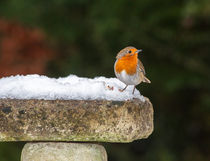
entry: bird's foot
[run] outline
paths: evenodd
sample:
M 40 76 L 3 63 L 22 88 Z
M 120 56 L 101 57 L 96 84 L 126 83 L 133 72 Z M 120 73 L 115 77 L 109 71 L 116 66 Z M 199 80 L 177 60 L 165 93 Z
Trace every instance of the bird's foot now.
M 123 89 L 117 89 L 121 92 L 123 92 L 125 90 Z
M 126 89 L 128 85 L 126 85 L 124 89 L 117 89 L 121 92 L 122 92 Z

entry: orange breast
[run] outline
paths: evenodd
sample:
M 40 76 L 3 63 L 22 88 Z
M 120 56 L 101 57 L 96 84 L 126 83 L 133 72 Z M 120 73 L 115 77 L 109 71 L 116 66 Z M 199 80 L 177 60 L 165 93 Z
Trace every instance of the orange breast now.
M 121 73 L 124 69 L 125 70 L 127 74 L 132 75 L 136 73 L 138 60 L 137 56 L 133 55 L 135 56 L 126 56 L 122 58 L 117 60 L 115 67 L 115 69 L 117 73 Z

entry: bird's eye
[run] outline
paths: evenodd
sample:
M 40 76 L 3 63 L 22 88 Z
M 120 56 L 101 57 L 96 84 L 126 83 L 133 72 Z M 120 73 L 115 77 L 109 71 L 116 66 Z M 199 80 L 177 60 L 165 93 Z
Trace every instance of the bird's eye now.
M 131 53 L 132 51 L 130 49 L 128 53 Z

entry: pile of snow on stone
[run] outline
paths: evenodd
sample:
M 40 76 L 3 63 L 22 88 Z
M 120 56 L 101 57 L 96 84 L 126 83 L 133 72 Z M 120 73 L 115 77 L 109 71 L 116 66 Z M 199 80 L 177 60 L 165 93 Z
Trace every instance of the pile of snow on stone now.
M 25 75 L 27 76 L 20 75 L 15 76 L 5 77 L 0 79 L 0 98 L 3 99 L 7 98 L 16 99 L 35 99 L 54 100 L 58 99 L 67 100 L 101 100 L 103 99 L 108 100 L 112 100 L 121 101 L 136 98 L 140 99 L 144 102 L 144 98 L 136 88 L 135 93 L 136 94 L 132 95 L 133 86 L 129 86 L 124 92 L 120 92 L 119 89 L 123 89 L 125 86 L 125 84 L 115 78 L 97 77 L 93 79 L 88 78 L 84 78 L 73 75 L 69 75 L 68 77 L 61 78 L 55 79 L 57 78 L 50 78 L 46 76 L 34 75 Z

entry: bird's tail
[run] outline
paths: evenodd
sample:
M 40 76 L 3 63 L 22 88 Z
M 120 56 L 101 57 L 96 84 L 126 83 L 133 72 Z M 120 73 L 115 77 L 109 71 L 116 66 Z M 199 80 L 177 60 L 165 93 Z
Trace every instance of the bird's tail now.
M 148 78 L 144 77 L 143 82 L 147 83 L 151 83 L 151 82 Z

